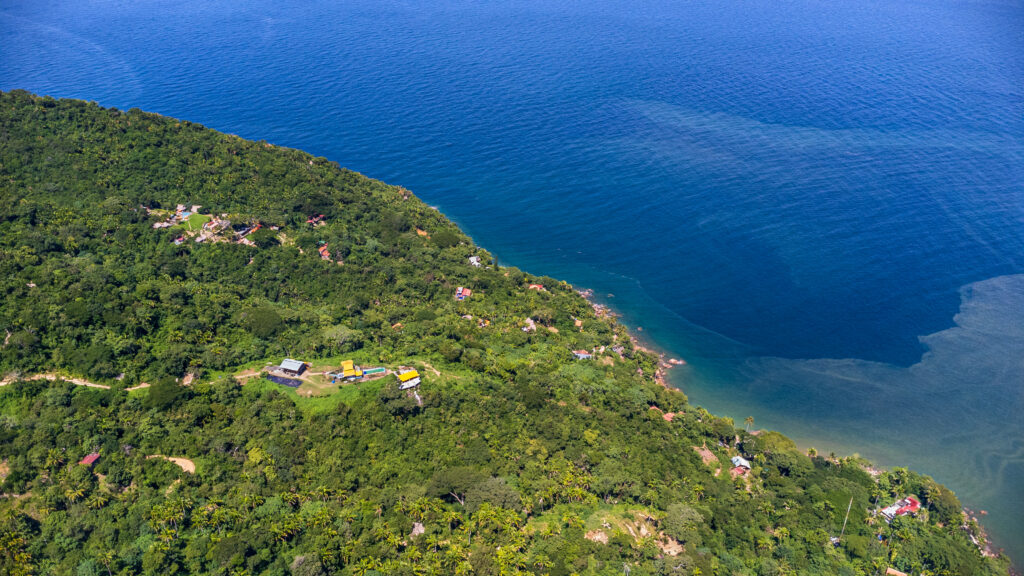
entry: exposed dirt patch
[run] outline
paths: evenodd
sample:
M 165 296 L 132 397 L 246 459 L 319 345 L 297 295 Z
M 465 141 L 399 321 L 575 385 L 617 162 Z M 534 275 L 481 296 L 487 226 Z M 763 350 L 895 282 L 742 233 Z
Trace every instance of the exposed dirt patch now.
M 177 465 L 184 471 L 188 473 L 194 474 L 196 470 L 196 465 L 192 460 L 184 458 L 167 456 L 155 454 L 147 456 L 147 459 L 153 459 L 157 458 L 169 461 Z
M 151 385 L 148 383 L 143 382 L 135 386 L 124 389 L 128 392 L 134 391 L 142 389 L 149 388 Z
M 666 554 L 670 556 L 676 556 L 682 553 L 684 550 L 683 546 L 675 539 L 662 535 L 662 538 L 655 541 L 655 544 Z
M 693 449 L 701 456 L 702 460 L 705 465 L 718 464 L 718 459 L 705 445 L 700 447 L 694 446 L 693 445 Z
M 598 530 L 593 530 L 585 533 L 585 538 L 592 541 L 597 542 L 604 544 L 608 544 L 608 535 L 604 531 Z

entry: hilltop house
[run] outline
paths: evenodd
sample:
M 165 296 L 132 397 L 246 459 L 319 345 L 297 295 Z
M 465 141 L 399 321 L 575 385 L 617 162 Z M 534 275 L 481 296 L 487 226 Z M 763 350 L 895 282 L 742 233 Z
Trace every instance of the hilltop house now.
M 409 371 L 398 373 L 397 376 L 399 383 L 399 390 L 405 390 L 416 387 L 422 382 L 418 371 L 414 370 L 409 370 Z
M 285 359 L 278 368 L 282 372 L 291 376 L 300 376 L 306 369 L 308 365 L 304 362 L 292 359 Z
M 730 459 L 734 467 L 743 468 L 748 470 L 752 467 L 749 461 L 741 456 L 735 456 Z
M 341 363 L 342 372 L 341 370 L 341 378 L 346 381 L 356 380 L 363 377 L 364 372 L 357 366 L 355 366 L 353 360 L 346 360 Z

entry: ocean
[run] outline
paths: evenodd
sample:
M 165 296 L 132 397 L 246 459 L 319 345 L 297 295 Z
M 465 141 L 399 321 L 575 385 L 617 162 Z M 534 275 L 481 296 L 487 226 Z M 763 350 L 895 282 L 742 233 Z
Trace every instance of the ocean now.
M 781 431 L 820 452 L 859 453 L 885 466 L 908 465 L 954 488 L 1019 564 L 1024 555 L 1024 135 L 1024 0 L 857 0 L 841 3 L 810 0 L 572 1 L 351 1 L 5 0 L 0 7 L 0 87 L 168 114 L 242 136 L 306 150 L 386 182 L 404 185 L 449 216 L 503 262 L 591 288 L 647 340 L 689 364 L 671 371 L 670 380 L 710 411 Z

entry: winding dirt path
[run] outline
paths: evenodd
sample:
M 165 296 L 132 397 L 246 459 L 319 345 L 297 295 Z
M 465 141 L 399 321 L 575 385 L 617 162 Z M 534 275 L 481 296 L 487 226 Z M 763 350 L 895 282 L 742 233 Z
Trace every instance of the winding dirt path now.
M 104 389 L 112 389 L 107 385 L 97 384 L 82 379 L 63 376 L 52 373 L 41 373 L 33 376 L 22 378 L 30 381 L 43 379 L 51 381 L 63 380 L 76 385 Z M 16 380 L 13 376 L 0 381 L 0 386 L 8 385 Z
M 432 372 L 437 376 L 441 376 L 441 373 L 435 368 L 430 364 L 426 362 L 421 362 L 421 363 L 424 367 Z

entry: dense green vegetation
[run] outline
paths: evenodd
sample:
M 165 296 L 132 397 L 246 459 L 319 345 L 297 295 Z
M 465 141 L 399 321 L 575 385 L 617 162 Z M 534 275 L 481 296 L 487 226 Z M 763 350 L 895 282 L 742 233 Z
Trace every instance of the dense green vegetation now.
M 566 284 L 499 267 L 444 217 L 402 189 L 385 185 L 304 153 L 249 141 L 156 115 L 10 92 L 0 95 L 0 373 L 14 376 L 0 390 L 0 570 L 6 574 L 346 574 L 679 574 L 683 575 L 880 574 L 890 565 L 915 574 L 1005 574 L 1005 561 L 983 557 L 971 542 L 955 496 L 932 480 L 902 469 L 872 477 L 859 460 L 805 455 L 779 433 L 752 434 L 689 404 L 684 395 L 654 383 L 657 357 L 634 346 L 623 327 L 601 316 Z M 393 377 L 352 385 L 309 399 L 265 380 L 232 378 L 244 366 L 287 356 L 313 360 L 351 358 L 364 363 L 419 366 L 425 379 L 416 397 L 399 391 Z M 171 209 L 181 202 L 240 223 L 263 223 L 250 245 L 230 242 L 174 242 L 182 227 L 155 229 L 153 210 Z M 886 524 L 871 511 L 911 492 L 922 498 L 922 513 Z M 103 383 L 109 390 L 26 377 L 46 371 Z M 751 473 L 732 477 L 729 458 L 740 454 L 752 460 Z M 160 455 L 193 460 L 195 473 L 180 468 Z M 592 360 L 573 360 L 573 349 L 597 350 Z M 458 285 L 474 290 L 465 302 L 452 297 Z M 92 468 L 78 462 L 93 451 L 101 456 Z M 188 372 L 198 377 L 186 388 L 175 381 Z M 316 248 L 329 245 L 332 261 L 321 259 Z M 323 226 L 305 223 L 323 213 Z M 143 381 L 151 388 L 125 391 Z

